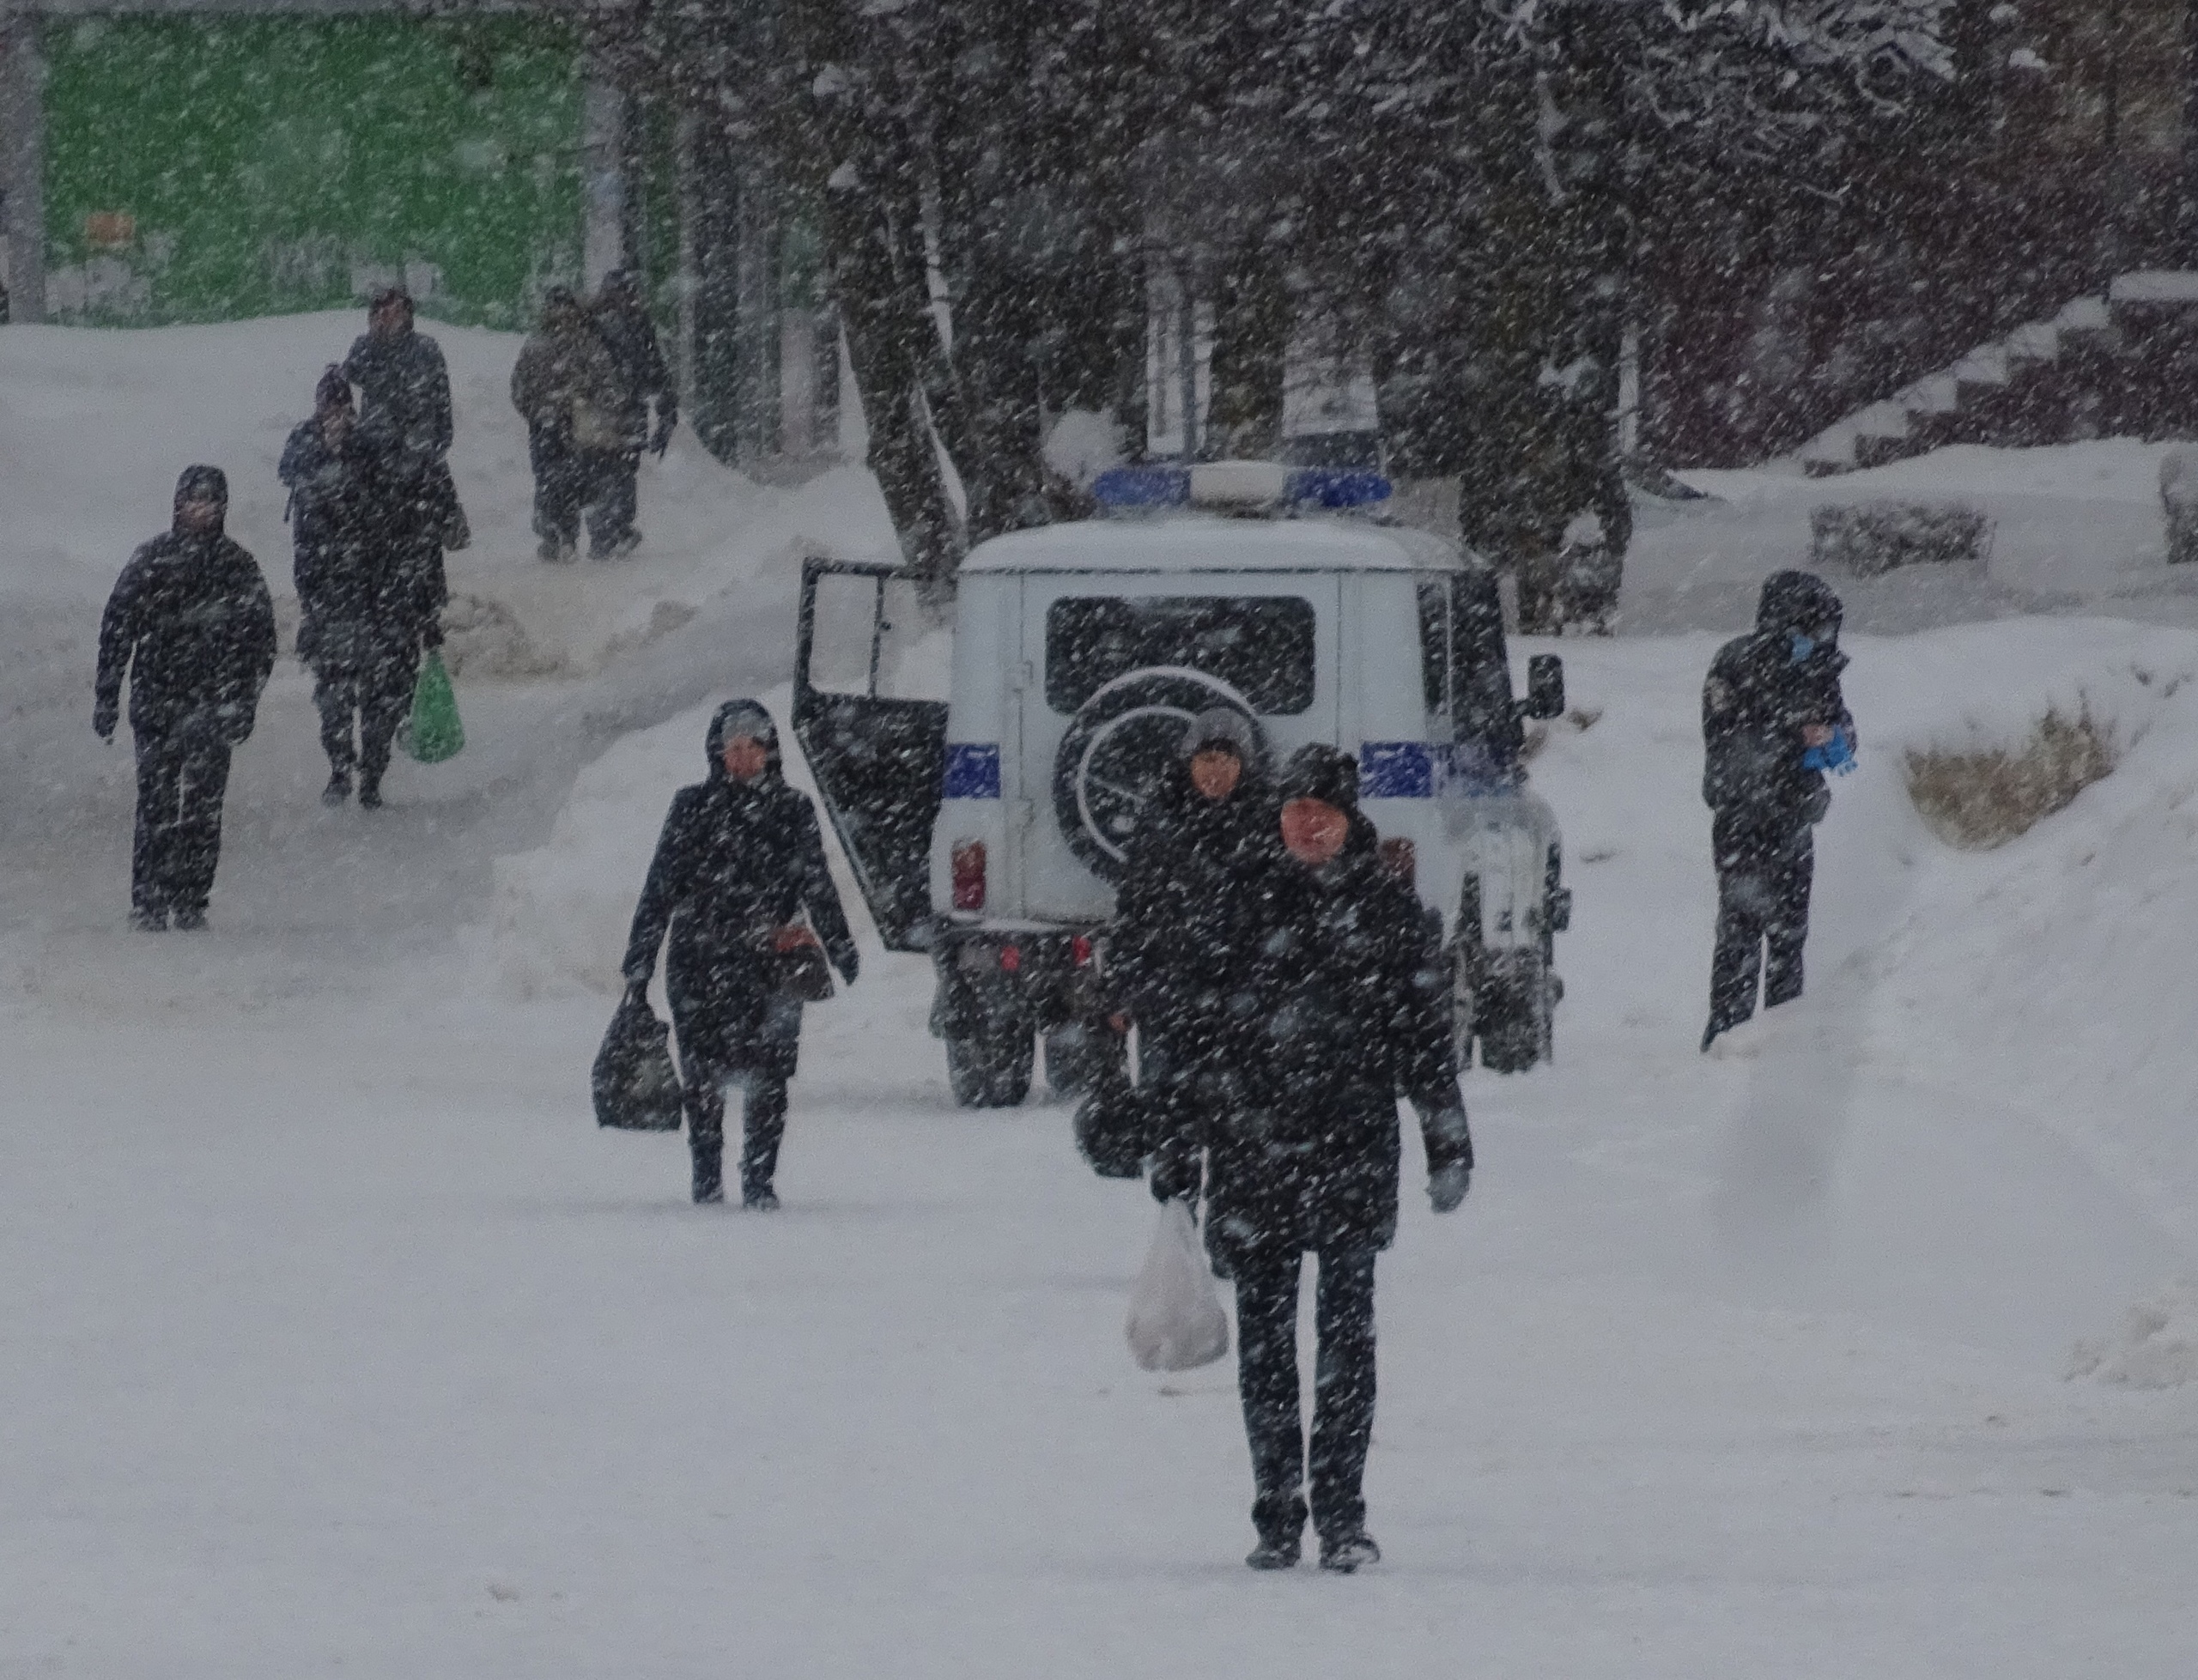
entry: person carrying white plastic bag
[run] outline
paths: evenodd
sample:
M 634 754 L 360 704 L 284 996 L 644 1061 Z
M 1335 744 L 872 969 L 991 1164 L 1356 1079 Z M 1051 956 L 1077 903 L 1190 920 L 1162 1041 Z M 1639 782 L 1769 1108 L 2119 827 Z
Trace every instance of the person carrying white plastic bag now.
M 1230 1325 L 1185 1202 L 1172 1199 L 1163 1204 L 1145 1263 L 1132 1291 L 1126 1328 L 1128 1346 L 1138 1367 L 1145 1371 L 1185 1371 L 1222 1359 L 1230 1349 Z

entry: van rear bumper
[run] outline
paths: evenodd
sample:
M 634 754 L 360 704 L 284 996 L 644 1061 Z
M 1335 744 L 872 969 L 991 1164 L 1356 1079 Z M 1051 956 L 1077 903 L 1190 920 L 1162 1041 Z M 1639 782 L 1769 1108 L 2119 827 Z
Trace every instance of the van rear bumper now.
M 1108 1006 L 1097 923 L 1087 927 L 999 926 L 936 917 L 930 926 L 930 949 L 938 985 L 929 1026 L 935 1037 L 957 1037 L 1016 1024 L 1042 1030 L 1105 1014 Z

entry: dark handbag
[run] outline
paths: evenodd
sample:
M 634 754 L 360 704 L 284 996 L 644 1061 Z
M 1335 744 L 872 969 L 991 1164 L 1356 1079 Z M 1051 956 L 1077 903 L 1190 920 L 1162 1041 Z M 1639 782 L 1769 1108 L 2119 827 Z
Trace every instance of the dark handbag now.
M 834 996 L 835 988 L 827 958 L 814 932 L 805 925 L 795 924 L 773 930 L 763 942 L 774 964 L 775 989 L 803 1004 L 826 1002 Z
M 599 1127 L 647 1131 L 678 1131 L 683 1120 L 683 1091 L 670 1049 L 668 1028 L 652 1011 L 643 991 L 629 988 L 614 1015 L 592 1070 L 592 1097 Z

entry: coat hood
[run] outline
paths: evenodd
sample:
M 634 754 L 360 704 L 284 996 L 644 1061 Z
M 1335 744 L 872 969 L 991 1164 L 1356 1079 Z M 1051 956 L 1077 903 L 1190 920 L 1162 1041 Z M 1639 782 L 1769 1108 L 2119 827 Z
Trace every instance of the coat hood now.
M 191 536 L 210 537 L 222 534 L 229 495 L 226 475 L 219 467 L 197 464 L 186 467 L 179 476 L 173 499 L 174 506 L 179 512 L 185 502 L 203 500 L 216 503 L 223 509 L 224 518 L 209 531 L 185 533 Z M 176 528 L 179 532 L 183 529 L 179 521 Z
M 1799 570 L 1782 570 L 1770 574 L 1764 582 L 1758 603 L 1758 630 L 1780 635 L 1796 631 L 1814 634 L 1819 627 L 1829 625 L 1835 637 L 1844 613 L 1839 597 L 1819 576 Z M 1819 636 L 1819 641 L 1833 638 Z
M 767 767 L 759 782 L 769 782 L 781 775 L 782 763 L 777 728 L 767 709 L 754 699 L 743 698 L 727 701 L 718 709 L 710 724 L 706 740 L 711 781 L 726 781 L 722 754 L 726 742 L 736 735 L 746 734 L 763 743 L 768 751 Z

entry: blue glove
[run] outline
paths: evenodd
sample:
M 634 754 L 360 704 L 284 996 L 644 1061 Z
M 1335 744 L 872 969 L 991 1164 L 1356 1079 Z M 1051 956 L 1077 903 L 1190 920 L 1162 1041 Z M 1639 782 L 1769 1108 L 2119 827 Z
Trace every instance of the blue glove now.
M 1807 749 L 1802 756 L 1801 764 L 1805 770 L 1820 771 L 1843 776 L 1852 773 L 1856 767 L 1856 760 L 1847 733 L 1843 729 L 1834 730 L 1831 741 L 1825 745 Z

